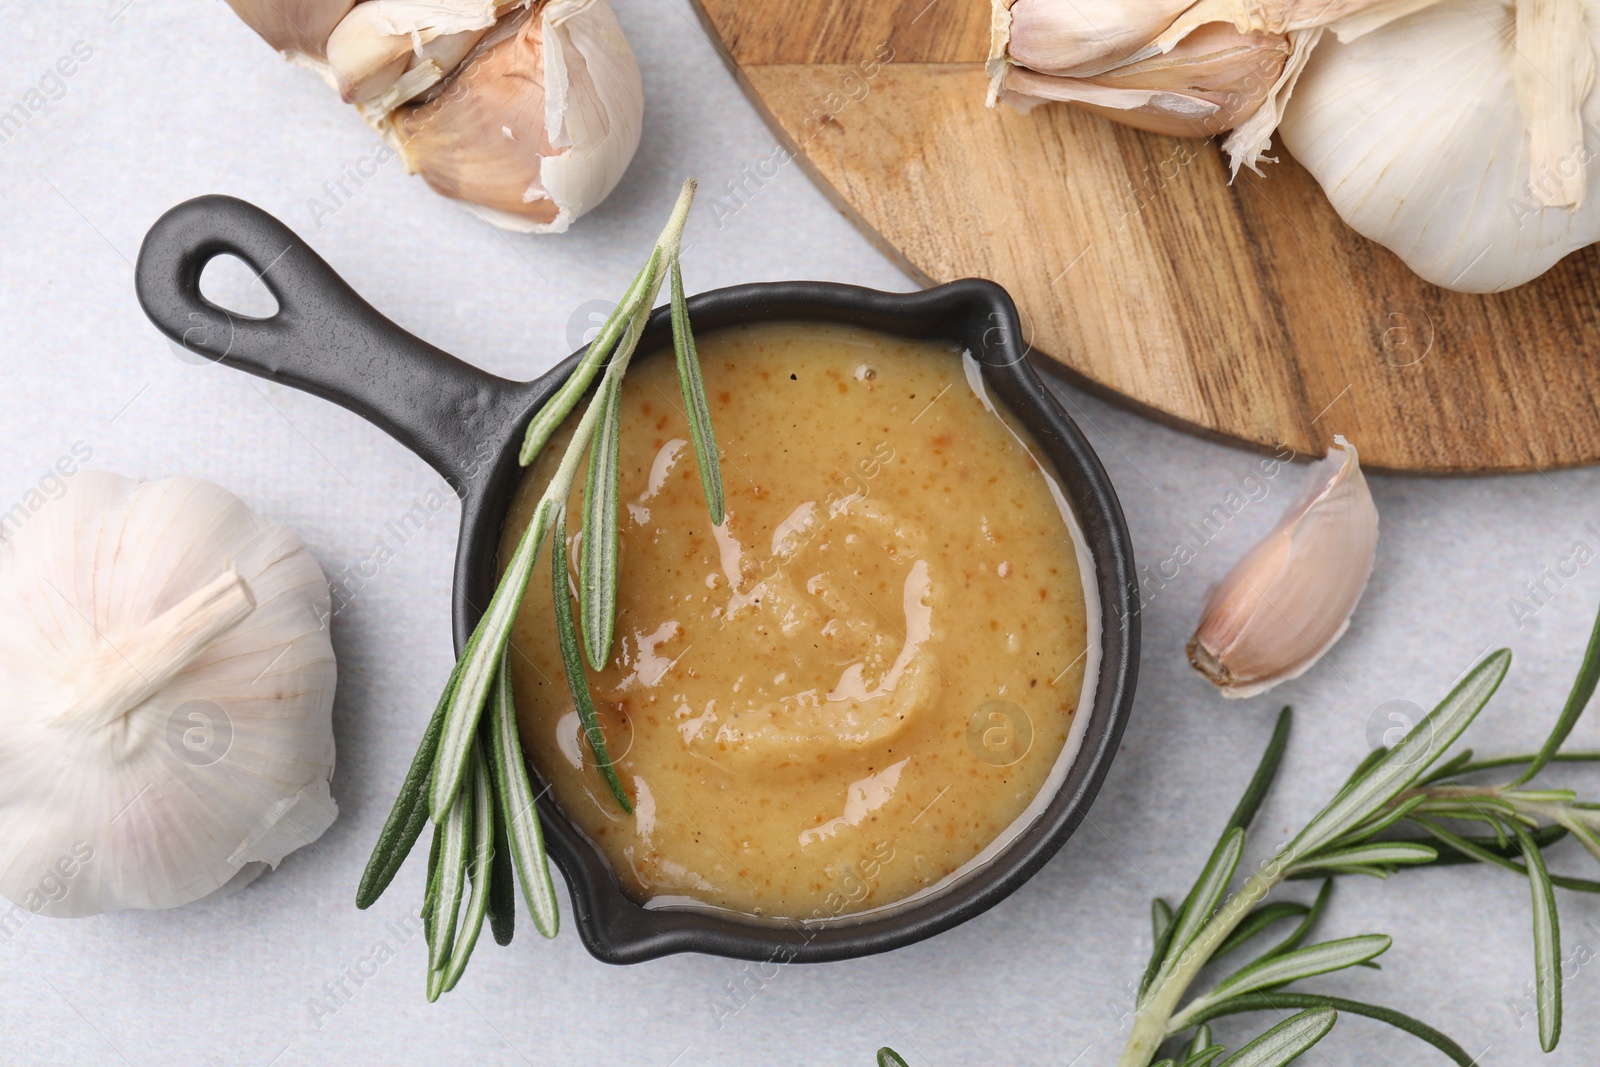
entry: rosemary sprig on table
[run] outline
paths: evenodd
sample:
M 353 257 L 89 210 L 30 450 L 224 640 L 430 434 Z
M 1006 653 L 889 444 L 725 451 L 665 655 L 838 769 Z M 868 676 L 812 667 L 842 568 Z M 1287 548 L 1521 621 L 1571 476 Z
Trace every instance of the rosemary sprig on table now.
M 1257 769 L 1194 886 L 1176 908 L 1157 898 L 1152 905 L 1154 948 L 1138 989 L 1132 1028 L 1118 1067 L 1280 1067 L 1298 1058 L 1331 1030 L 1341 1012 L 1383 1021 L 1431 1045 L 1461 1067 L 1474 1067 L 1474 1061 L 1453 1039 L 1396 1010 L 1348 999 L 1284 989 L 1293 982 L 1354 966 L 1369 965 L 1390 946 L 1390 937 L 1375 934 L 1304 944 L 1324 912 L 1336 877 L 1357 874 L 1385 877 L 1405 868 L 1472 862 L 1503 868 L 1528 881 L 1531 893 L 1536 1004 L 1541 1047 L 1548 1053 L 1560 1039 L 1562 1003 L 1560 935 L 1554 888 L 1600 894 L 1600 882 L 1549 873 L 1543 852 L 1570 834 L 1600 860 L 1600 804 L 1580 802 L 1572 790 L 1533 788 L 1528 784 L 1553 762 L 1600 762 L 1600 753 L 1560 751 L 1600 681 L 1600 625 L 1597 618 L 1580 670 L 1556 724 L 1538 753 L 1475 761 L 1471 748 L 1445 756 L 1490 699 L 1510 666 L 1511 654 L 1503 648 L 1478 663 L 1441 704 L 1392 749 L 1377 749 L 1361 762 L 1336 797 L 1288 844 L 1230 893 L 1248 829 L 1275 778 L 1289 739 L 1291 711 L 1284 708 Z M 1213 1040 L 1209 1022 L 1231 1014 L 1296 1012 L 1225 1058 L 1226 1049 Z M 1286 937 L 1185 1002 L 1191 987 L 1206 969 L 1271 929 L 1293 922 Z M 1284 880 L 1318 879 L 1322 882 L 1312 904 L 1265 900 Z M 1489 786 L 1466 781 L 1488 770 L 1522 768 L 1510 782 Z M 878 1067 L 904 1064 L 891 1049 L 879 1050 Z M 1488 833 L 1469 834 L 1463 824 L 1480 824 Z M 1407 825 L 1421 834 L 1396 836 Z
M 497 943 L 509 943 L 514 927 L 513 867 L 537 929 L 548 938 L 558 933 L 559 916 L 533 793 L 517 730 L 508 666 L 510 634 L 543 543 L 551 539 L 553 609 L 568 685 L 597 765 L 622 810 L 632 813 L 632 805 L 613 764 L 589 692 L 583 657 L 598 671 L 608 662 L 615 629 L 618 561 L 617 518 L 622 381 L 662 284 L 670 278 L 671 324 L 679 380 L 712 523 L 725 519 L 719 457 L 688 317 L 679 263 L 680 240 L 696 186 L 692 179 L 685 183 L 672 215 L 646 263 L 571 375 L 532 418 L 518 457 L 524 466 L 531 464 L 593 386 L 594 392 L 488 606 L 446 684 L 357 890 L 357 907 L 367 908 L 385 891 L 430 819 L 434 825 L 423 917 L 429 952 L 428 998 L 433 1000 L 458 982 L 487 915 Z M 576 617 L 571 603 L 567 531 L 568 503 L 579 467 L 587 460 Z

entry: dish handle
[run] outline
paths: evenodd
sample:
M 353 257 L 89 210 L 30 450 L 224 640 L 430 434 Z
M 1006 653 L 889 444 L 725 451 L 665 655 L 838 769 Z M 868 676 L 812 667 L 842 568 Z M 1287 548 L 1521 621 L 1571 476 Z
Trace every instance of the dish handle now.
M 489 375 L 416 338 L 377 312 L 292 230 L 267 212 L 236 198 L 210 194 L 181 203 L 162 215 L 144 238 L 135 272 L 137 298 L 148 317 L 171 341 L 212 360 L 328 399 L 372 422 L 423 458 L 462 495 L 483 477 L 526 409 L 525 385 Z M 209 300 L 200 292 L 201 271 L 218 255 L 235 255 L 252 269 L 275 298 L 279 310 L 264 319 L 240 315 Z

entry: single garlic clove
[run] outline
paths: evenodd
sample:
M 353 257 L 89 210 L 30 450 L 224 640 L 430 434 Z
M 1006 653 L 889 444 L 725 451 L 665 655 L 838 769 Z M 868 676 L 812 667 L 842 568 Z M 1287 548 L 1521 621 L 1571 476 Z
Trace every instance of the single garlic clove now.
M 1278 78 L 1290 51 L 1287 39 L 1280 35 L 1241 33 L 1229 25 L 1211 22 L 1185 37 L 1171 51 L 1131 62 L 1092 77 L 1060 77 L 1012 66 L 1003 77 L 1004 97 L 1015 106 L 1045 100 L 1066 102 L 1127 125 L 1173 136 L 1206 137 L 1228 131 L 1258 111 Z
M 637 64 L 606 0 L 552 0 L 537 11 L 501 20 L 451 75 L 416 102 L 391 112 L 381 123 L 411 168 L 442 194 L 474 204 L 496 225 L 525 232 L 563 232 L 572 220 L 602 201 L 620 179 L 638 144 L 642 126 L 643 94 Z
M 226 0 L 237 15 L 271 46 L 287 56 L 303 56 L 318 60 L 323 59 L 330 34 L 356 4 L 357 0 Z
M 427 41 L 413 54 L 408 69 L 413 69 L 422 64 L 431 62 L 440 70 L 446 72 L 454 71 L 459 66 L 486 35 L 488 29 L 478 29 L 443 35 Z
M 455 70 L 494 22 L 494 6 L 477 0 L 454 0 L 450 8 L 426 7 L 420 10 L 414 0 L 366 0 L 357 4 L 329 35 L 326 50 L 328 77 L 346 103 L 361 104 L 373 103 L 386 95 L 404 72 L 431 61 L 441 74 Z
M 340 95 L 346 103 L 362 103 L 378 98 L 407 70 L 416 51 L 411 35 L 392 32 L 382 3 L 374 0 L 356 6 L 334 29 L 327 40 L 326 57 Z
M 1190 0 L 1016 0 L 1009 8 L 1010 33 L 1007 51 L 1014 63 L 1044 74 L 1086 76 L 1118 67 L 1144 57 L 1151 43 L 1190 6 Z
M 1350 617 L 1365 588 L 1374 563 L 1379 518 L 1354 447 L 1338 436 L 1328 457 L 1312 468 L 1312 480 L 1304 496 L 1286 512 L 1272 532 L 1241 559 L 1208 597 L 1200 623 L 1188 646 L 1189 661 L 1228 698 L 1251 697 L 1302 674 L 1321 658 L 1346 631 Z

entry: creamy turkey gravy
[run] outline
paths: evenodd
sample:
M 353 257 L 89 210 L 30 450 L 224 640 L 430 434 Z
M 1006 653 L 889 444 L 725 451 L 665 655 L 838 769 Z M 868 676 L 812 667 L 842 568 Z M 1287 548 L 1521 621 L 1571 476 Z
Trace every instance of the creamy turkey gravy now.
M 1087 642 L 1099 624 L 1079 564 L 1088 557 L 1053 483 L 1031 455 L 1026 436 L 995 413 L 969 360 L 951 346 L 811 323 L 728 328 L 697 339 L 722 460 L 728 520 L 710 526 L 671 358 L 640 358 L 624 380 L 617 639 L 609 666 L 588 678 L 606 738 L 636 813 L 624 814 L 595 768 L 564 680 L 548 594 L 547 547 L 513 632 L 513 684 L 524 747 L 564 812 L 604 852 L 626 893 L 645 903 L 698 903 L 766 917 L 829 918 L 882 907 L 932 887 L 983 855 L 1039 808 L 1069 762 L 1068 736 L 1098 657 Z M 567 441 L 561 433 L 518 487 L 501 548 L 507 560 Z M 581 515 L 581 472 L 571 502 L 574 526 Z

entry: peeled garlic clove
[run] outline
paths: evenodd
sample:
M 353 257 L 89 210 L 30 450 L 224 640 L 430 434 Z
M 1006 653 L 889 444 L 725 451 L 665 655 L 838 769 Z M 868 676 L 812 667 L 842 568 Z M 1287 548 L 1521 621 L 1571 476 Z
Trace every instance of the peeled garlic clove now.
M 643 94 L 637 65 L 606 0 L 554 0 L 537 12 L 504 21 L 489 33 L 455 73 L 420 102 L 396 109 L 383 123 L 410 168 L 441 193 L 480 206 L 496 225 L 525 232 L 563 232 L 572 220 L 600 202 L 618 182 L 637 146 L 642 126 Z
M 1379 518 L 1353 446 L 1337 436 L 1328 457 L 1312 467 L 1312 480 L 1304 497 L 1287 511 L 1273 531 L 1242 558 L 1208 597 L 1200 624 L 1188 646 L 1189 661 L 1227 697 L 1240 698 L 1257 695 L 1310 669 L 1346 631 L 1350 617 L 1365 588 L 1374 563 Z
M 1456 290 L 1494 293 L 1532 280 L 1571 252 L 1600 240 L 1600 198 L 1590 197 L 1576 211 L 1554 205 L 1577 177 L 1600 183 L 1595 161 L 1600 144 L 1574 144 L 1560 159 L 1536 173 L 1532 140 L 1518 100 L 1515 73 L 1519 61 L 1516 14 L 1508 4 L 1445 0 L 1355 41 L 1327 40 L 1316 50 L 1285 113 L 1282 130 L 1285 145 L 1318 181 L 1336 210 L 1350 227 L 1391 249 L 1425 280 Z M 1590 93 L 1580 109 L 1587 129 L 1600 129 L 1600 93 Z M 1583 31 L 1591 48 L 1600 48 L 1600 20 L 1589 19 Z
M 1053 100 L 1071 103 L 1121 123 L 1167 135 L 1205 137 L 1229 130 L 1259 109 L 1279 75 L 1290 50 L 1286 37 L 1240 33 L 1228 24 L 1212 23 L 1187 36 L 1172 49 L 1091 77 L 1058 77 L 1014 66 L 1005 75 L 1004 88 L 1008 102 Z
M 226 0 L 236 14 L 272 47 L 287 56 L 302 56 L 317 60 L 323 59 L 330 34 L 356 4 L 356 0 Z
M 240 884 L 323 833 L 337 813 L 327 786 L 335 762 L 331 718 L 336 669 L 327 628 L 329 589 L 317 563 L 293 531 L 258 516 L 225 489 L 190 477 L 142 483 L 107 473 L 78 471 L 59 498 L 41 504 L 0 547 L 0 687 L 8 696 L 0 718 L 0 894 L 37 914 L 80 916 L 127 908 L 169 908 Z

